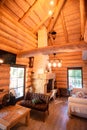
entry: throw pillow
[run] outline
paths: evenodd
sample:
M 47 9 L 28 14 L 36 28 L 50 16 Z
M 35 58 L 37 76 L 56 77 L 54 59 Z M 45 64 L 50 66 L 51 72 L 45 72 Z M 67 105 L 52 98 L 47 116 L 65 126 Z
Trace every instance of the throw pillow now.
M 80 91 L 76 93 L 76 97 L 83 98 L 84 96 L 84 92 Z
M 33 100 L 32 98 L 32 103 L 35 104 L 41 104 L 43 102 L 38 98 L 34 98 Z
M 34 105 L 36 100 L 34 98 L 33 100 L 32 98 L 32 102 Z

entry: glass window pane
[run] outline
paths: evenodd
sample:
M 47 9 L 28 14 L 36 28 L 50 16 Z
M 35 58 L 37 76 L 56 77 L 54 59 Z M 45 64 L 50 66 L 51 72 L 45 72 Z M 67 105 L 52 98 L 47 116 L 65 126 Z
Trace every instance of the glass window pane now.
M 19 68 L 18 71 L 18 77 L 24 77 L 24 69 L 23 68 Z
M 24 85 L 24 81 L 23 78 L 19 78 L 18 81 L 18 87 L 20 87 Z
M 16 95 L 16 98 L 22 97 L 24 94 L 24 68 L 23 67 L 19 67 L 15 66 L 17 67 L 10 67 L 10 88 L 12 91 L 13 89 Z
M 19 87 L 21 88 L 16 88 L 15 91 L 16 94 L 16 98 L 22 97 L 23 95 L 23 87 Z
M 77 69 L 79 68 L 75 69 L 77 68 L 73 69 L 75 68 L 72 69 L 68 69 L 68 85 L 70 89 L 73 88 L 82 88 L 82 69 Z

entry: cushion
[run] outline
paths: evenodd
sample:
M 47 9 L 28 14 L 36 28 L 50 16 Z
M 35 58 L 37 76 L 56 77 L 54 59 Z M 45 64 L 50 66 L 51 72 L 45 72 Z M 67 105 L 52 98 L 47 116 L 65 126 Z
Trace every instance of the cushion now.
M 43 103 L 42 100 L 41 100 L 38 98 L 33 98 L 32 101 L 33 104 L 39 104 Z
M 2 101 L 2 105 L 5 106 L 7 106 L 9 104 L 10 98 L 10 94 L 5 94 L 3 97 Z
M 84 96 L 84 92 L 80 91 L 76 93 L 76 97 L 83 98 Z
M 46 103 L 45 99 L 41 98 L 40 99 L 42 103 Z

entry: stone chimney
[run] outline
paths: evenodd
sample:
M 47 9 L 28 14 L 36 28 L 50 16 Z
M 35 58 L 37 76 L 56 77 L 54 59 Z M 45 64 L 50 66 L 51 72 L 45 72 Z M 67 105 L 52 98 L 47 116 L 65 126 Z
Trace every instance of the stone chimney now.
M 47 89 L 46 91 L 46 88 L 49 78 L 53 78 L 56 76 L 53 76 L 51 72 L 50 71 L 48 75 L 48 73 L 46 69 L 47 68 L 48 60 L 49 59 L 48 55 L 39 54 L 35 56 L 34 59 L 34 65 L 33 72 L 34 70 L 33 81 L 33 85 L 35 89 L 35 92 L 40 93 L 46 93 Z M 47 35 L 47 29 L 45 27 L 41 28 L 38 32 L 38 49 L 39 47 L 43 47 L 47 46 L 47 38 L 48 40 Z M 50 74 L 51 73 L 51 76 Z
M 44 73 L 46 70 L 46 68 L 48 61 L 49 58 L 48 55 L 39 54 L 35 56 L 34 59 L 34 72 L 38 74 Z M 47 46 L 47 38 L 48 40 L 47 35 L 47 29 L 45 27 L 41 28 L 38 32 L 38 48 Z

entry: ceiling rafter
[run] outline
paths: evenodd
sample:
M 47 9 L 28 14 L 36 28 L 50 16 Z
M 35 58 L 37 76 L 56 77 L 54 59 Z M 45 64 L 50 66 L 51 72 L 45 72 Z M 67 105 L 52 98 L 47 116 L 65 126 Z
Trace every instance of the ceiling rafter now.
M 2 0 L 0 2 L 2 6 L 4 4 L 6 0 Z
M 33 33 L 36 33 L 41 26 L 44 25 L 45 22 L 49 19 L 49 15 L 45 16 L 45 17 L 36 27 L 33 31 Z
M 61 11 L 61 20 L 63 28 L 65 39 L 65 40 L 68 44 L 69 41 L 68 36 L 68 34 L 65 21 L 63 11 Z
M 85 39 L 84 38 L 84 34 L 85 30 L 86 19 L 85 8 L 85 0 L 80 0 L 80 11 L 81 23 L 81 40 Z
M 28 18 L 28 16 L 30 12 L 30 11 L 35 4 L 36 4 L 38 0 L 35 0 L 34 2 L 24 14 L 19 20 L 19 22 L 23 22 L 23 21 L 27 16 Z
M 36 37 L 37 38 L 32 32 L 30 32 L 27 28 L 23 28 L 25 27 L 19 23 L 15 21 L 14 20 L 13 18 L 4 11 L 3 12 L 3 8 L 0 8 L 0 15 L 2 15 L 3 16 L 11 22 L 12 22 L 13 25 L 19 27 L 19 30 L 21 30 L 25 32 L 26 34 L 30 34 L 31 38 L 29 36 L 29 39 L 37 43 Z
M 36 24 L 37 27 L 39 21 L 40 22 L 42 19 L 41 17 L 42 17 L 42 13 L 45 16 L 45 14 L 43 8 L 41 6 L 39 2 L 37 3 L 37 6 L 35 4 L 36 8 L 37 8 L 37 6 L 38 6 L 39 9 L 40 11 L 41 17 L 40 17 L 40 15 L 38 14 L 37 9 L 33 8 L 32 10 L 30 10 L 28 16 L 34 24 Z M 35 15 L 36 19 L 32 16 Z M 41 13 L 41 12 L 43 12 Z M 37 20 L 38 19 L 38 20 Z M 36 20 L 37 20 L 37 21 Z
M 39 19 L 41 22 L 41 19 L 38 14 L 34 9 L 33 11 L 35 14 Z
M 63 8 L 64 4 L 65 4 L 66 0 L 62 0 L 60 1 L 59 1 L 55 9 L 54 15 L 52 16 L 53 18 L 52 22 L 48 28 L 49 32 L 51 32 L 53 30 L 58 18 L 62 8 Z
M 13 0 L 6 0 L 4 4 L 13 14 L 14 15 L 15 15 L 20 18 L 23 14 L 25 12 L 18 6 L 20 5 L 16 5 L 18 4 Z M 17 12 L 17 13 L 16 14 L 16 12 Z
M 23 10 L 23 12 L 27 11 L 30 5 L 31 4 L 29 4 L 24 0 L 14 0 L 14 1 L 17 5 L 17 6 Z

